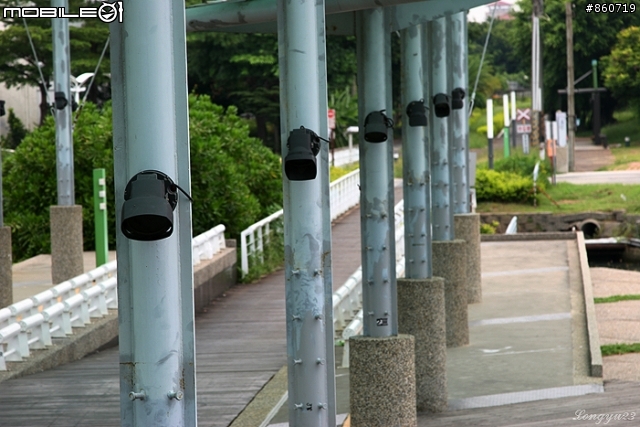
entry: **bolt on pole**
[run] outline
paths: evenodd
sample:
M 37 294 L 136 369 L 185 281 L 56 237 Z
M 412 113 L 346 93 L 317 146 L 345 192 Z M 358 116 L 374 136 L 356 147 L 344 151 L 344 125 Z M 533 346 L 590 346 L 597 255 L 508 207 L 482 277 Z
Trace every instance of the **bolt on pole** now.
M 192 427 L 197 425 L 195 373 L 191 204 L 187 197 L 178 192 L 176 209 L 171 214 L 173 232 L 161 240 L 143 241 L 128 239 L 121 230 L 125 187 L 130 179 L 145 170 L 155 170 L 165 174 L 189 194 L 190 181 L 184 1 L 139 0 L 127 3 L 124 22 L 111 24 L 111 64 L 113 101 L 114 165 L 117 232 L 120 365 L 120 410 L 122 426 L 140 426 Z
M 285 172 L 283 176 L 285 255 L 285 274 L 289 421 L 292 426 L 327 427 L 335 425 L 335 401 L 333 323 L 332 317 L 330 263 L 325 257 L 331 257 L 329 233 L 330 222 L 326 214 L 329 210 L 328 147 L 321 147 L 318 167 L 320 171 L 315 178 L 306 180 L 290 180 Z M 289 151 L 288 140 L 293 131 L 303 127 L 320 135 L 326 135 L 326 80 L 325 62 L 320 60 L 324 53 L 324 24 L 320 29 L 318 14 L 324 15 L 324 4 L 310 1 L 292 2 L 279 0 L 277 4 L 281 110 L 283 167 Z
M 422 49 L 423 25 L 416 25 L 401 31 L 402 66 L 402 105 L 404 109 L 403 116 L 403 170 L 404 218 L 405 270 L 405 277 L 411 279 L 430 278 L 432 274 L 431 229 L 430 199 L 431 191 L 429 183 L 430 174 L 426 151 L 427 143 L 427 135 L 426 110 L 424 125 L 420 124 L 411 125 L 411 119 L 408 115 L 411 103 L 419 102 L 425 99 L 423 86 Z M 417 111 L 411 110 L 412 115 Z
M 393 257 L 395 237 L 394 227 L 391 226 L 394 215 L 390 182 L 392 178 L 390 167 L 392 148 L 393 135 L 391 129 L 386 129 L 386 139 L 382 142 L 369 142 L 365 140 L 366 129 L 364 122 L 367 115 L 388 109 L 388 67 L 390 63 L 390 36 L 383 7 L 356 12 L 356 30 L 358 78 L 358 102 L 360 130 L 359 134 L 361 199 L 361 234 L 363 285 L 363 306 L 364 316 L 363 335 L 371 337 L 397 336 L 397 298 L 395 278 L 395 261 Z M 387 116 L 391 115 L 391 111 L 386 111 Z
M 54 75 L 54 108 L 56 137 L 57 201 L 59 206 L 70 206 L 75 205 L 72 127 L 72 104 L 70 94 L 70 47 L 68 18 L 52 18 Z M 51 0 L 51 6 L 59 8 L 63 8 L 68 12 L 68 0 Z
M 453 228 L 453 215 L 451 207 L 451 178 L 449 144 L 449 112 L 439 118 L 436 113 L 436 98 L 440 95 L 450 95 L 448 77 L 449 71 L 447 53 L 447 41 L 446 18 L 442 17 L 431 21 L 429 38 L 430 42 L 428 47 L 430 51 L 431 77 L 431 95 L 433 99 L 433 104 L 430 109 L 431 113 L 431 183 L 433 226 L 433 241 L 452 240 L 454 235 Z
M 105 168 L 93 169 L 94 208 L 95 238 L 96 268 L 108 262 L 108 237 L 107 214 L 106 177 Z
M 453 214 L 470 213 L 469 200 L 468 169 L 467 148 L 469 135 L 468 116 L 468 78 L 466 45 L 467 31 L 467 23 L 466 12 L 459 12 L 451 16 L 448 28 L 448 36 L 451 42 L 452 86 L 454 91 L 461 89 L 463 95 L 459 105 L 453 105 L 452 114 L 452 144 L 451 151 L 453 202 Z

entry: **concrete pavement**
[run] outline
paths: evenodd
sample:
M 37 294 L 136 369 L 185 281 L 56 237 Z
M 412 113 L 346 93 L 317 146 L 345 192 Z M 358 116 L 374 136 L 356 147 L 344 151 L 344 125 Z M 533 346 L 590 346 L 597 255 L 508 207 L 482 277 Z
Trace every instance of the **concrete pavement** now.
M 18 263 L 14 264 L 12 269 L 13 277 L 13 299 L 14 303 L 22 300 L 49 289 L 53 286 L 51 276 L 51 255 L 47 254 L 43 254 Z M 84 266 L 84 271 L 87 272 L 95 268 L 95 252 L 84 252 L 83 256 Z M 109 261 L 116 260 L 116 251 L 109 251 Z
M 560 174 L 556 175 L 556 182 L 566 182 L 574 184 L 627 184 L 631 185 L 636 184 L 640 184 L 640 170 L 629 170 L 625 171 L 607 171 L 585 172 L 572 172 L 565 174 Z
M 576 240 L 550 240 L 544 241 L 482 242 L 483 299 L 481 303 L 469 305 L 470 342 L 468 346 L 447 349 L 447 385 L 449 397 L 449 410 L 456 410 L 492 406 L 557 397 L 582 395 L 602 391 L 602 379 L 590 376 L 584 300 Z M 346 414 L 349 408 L 349 369 L 337 366 L 338 414 Z M 286 403 L 271 421 L 271 427 L 286 427 L 287 417 Z M 420 415 L 420 423 L 428 426 L 429 415 Z M 340 361 L 341 348 L 336 348 L 337 354 L 336 360 Z

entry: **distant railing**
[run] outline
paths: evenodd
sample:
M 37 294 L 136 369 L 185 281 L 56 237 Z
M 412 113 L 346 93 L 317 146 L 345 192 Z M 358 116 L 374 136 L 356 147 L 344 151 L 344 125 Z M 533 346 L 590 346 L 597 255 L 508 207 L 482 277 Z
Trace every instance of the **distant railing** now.
M 240 237 L 241 265 L 241 271 L 243 276 L 247 275 L 251 267 L 249 262 L 264 262 L 264 252 L 273 238 L 282 235 L 283 229 L 280 224 L 273 224 L 283 216 L 283 210 L 279 210 L 242 231 Z M 334 181 L 330 185 L 330 194 L 331 216 L 332 221 L 359 203 L 360 195 L 359 186 L 359 170 L 355 170 L 344 176 Z
M 7 371 L 6 361 L 20 361 L 30 356 L 30 350 L 45 348 L 52 345 L 52 338 L 72 335 L 74 327 L 83 327 L 91 322 L 91 318 L 100 318 L 108 314 L 108 309 L 117 309 L 117 265 L 115 260 L 104 265 L 53 287 L 32 297 L 18 302 L 0 310 L 0 371 Z M 220 225 L 194 238 L 192 247 L 194 266 L 204 259 L 210 259 L 225 247 L 224 232 L 225 226 Z

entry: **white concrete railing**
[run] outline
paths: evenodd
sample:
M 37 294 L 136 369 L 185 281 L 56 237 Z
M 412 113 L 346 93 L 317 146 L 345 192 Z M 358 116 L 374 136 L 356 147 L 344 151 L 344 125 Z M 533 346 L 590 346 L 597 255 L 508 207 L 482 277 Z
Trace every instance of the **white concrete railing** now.
M 341 330 L 345 330 L 347 324 L 360 309 L 362 305 L 362 267 L 359 267 L 347 280 L 340 288 L 333 293 L 334 332 Z M 402 265 L 402 270 L 397 270 L 401 275 L 404 271 L 404 205 L 402 200 L 394 207 L 395 215 L 396 260 L 397 265 Z
M 250 226 L 241 232 L 240 240 L 241 262 L 241 271 L 243 276 L 248 274 L 250 267 L 250 261 L 254 256 L 256 261 L 262 263 L 264 250 L 269 244 L 272 237 L 278 236 L 283 233 L 283 228 L 279 225 L 274 227 L 274 222 L 279 220 L 283 215 L 283 210 L 280 210 Z M 330 185 L 330 194 L 331 216 L 332 221 L 359 203 L 360 195 L 359 186 L 359 170 L 354 170 L 348 174 L 334 181 Z
M 108 309 L 117 309 L 117 265 L 115 260 L 104 265 L 53 287 L 32 297 L 18 302 L 0 310 L 0 371 L 7 370 L 6 361 L 20 361 L 29 356 L 32 349 L 41 349 L 52 345 L 52 338 L 72 335 L 74 327 L 83 327 L 91 322 L 91 318 L 99 318 L 108 314 Z M 194 265 L 205 259 L 210 259 L 225 246 L 224 234 L 225 226 L 219 225 L 194 238 L 192 245 Z
M 225 237 L 224 236 L 225 226 L 221 224 L 193 238 L 193 247 L 192 257 L 194 267 L 202 260 L 211 259 L 216 254 L 226 247 Z

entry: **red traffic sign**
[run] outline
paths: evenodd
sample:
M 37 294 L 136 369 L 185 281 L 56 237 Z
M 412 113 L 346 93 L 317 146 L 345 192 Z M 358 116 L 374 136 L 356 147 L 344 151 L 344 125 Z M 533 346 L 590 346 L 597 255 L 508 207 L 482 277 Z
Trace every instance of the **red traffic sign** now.
M 532 132 L 532 128 L 531 124 L 516 124 L 516 132 L 520 134 L 527 134 Z
M 516 121 L 520 121 L 521 120 L 526 121 L 530 121 L 531 119 L 531 110 L 528 108 L 524 109 L 517 109 L 516 112 Z
M 336 114 L 335 109 L 328 109 L 327 117 L 328 119 L 328 127 L 331 129 L 335 129 L 336 127 Z

